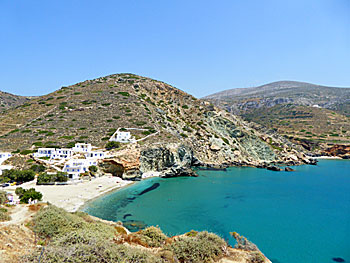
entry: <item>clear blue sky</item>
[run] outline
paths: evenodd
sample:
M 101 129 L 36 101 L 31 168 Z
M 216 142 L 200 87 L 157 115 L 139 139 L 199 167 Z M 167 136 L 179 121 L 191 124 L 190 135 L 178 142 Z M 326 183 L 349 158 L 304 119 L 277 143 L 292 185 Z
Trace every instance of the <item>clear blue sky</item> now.
M 22 95 L 40 95 L 49 93 L 65 85 L 69 85 L 81 81 L 115 73 L 130 72 L 150 77 L 167 82 L 198 97 L 204 96 L 224 89 L 254 86 L 278 80 L 296 80 L 328 85 L 350 87 L 350 0 L 219 0 L 215 1 L 201 0 L 131 0 L 115 1 L 38 0 L 32 1 L 10 0 L 0 0 L 0 90 Z

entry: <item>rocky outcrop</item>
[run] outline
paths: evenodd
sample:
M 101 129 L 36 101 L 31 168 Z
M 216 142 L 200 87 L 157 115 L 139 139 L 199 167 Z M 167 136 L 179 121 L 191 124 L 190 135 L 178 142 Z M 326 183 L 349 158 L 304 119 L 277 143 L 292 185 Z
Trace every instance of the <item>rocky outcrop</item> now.
M 324 155 L 335 156 L 340 157 L 344 159 L 350 159 L 350 145 L 335 145 L 331 147 L 324 151 Z
M 140 162 L 140 170 L 141 174 L 148 172 L 160 172 L 160 176 L 163 177 L 191 176 L 196 176 L 191 167 L 196 160 L 190 147 L 180 144 L 170 144 L 168 145 L 148 148 L 141 151 Z

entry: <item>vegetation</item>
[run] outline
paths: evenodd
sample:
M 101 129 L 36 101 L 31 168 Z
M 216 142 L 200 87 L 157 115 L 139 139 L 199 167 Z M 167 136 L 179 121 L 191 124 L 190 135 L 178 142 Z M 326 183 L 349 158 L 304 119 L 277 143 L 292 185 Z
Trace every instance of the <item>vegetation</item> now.
M 0 205 L 2 205 L 6 202 L 4 201 L 7 201 L 7 195 L 5 191 L 0 190 Z
M 115 141 L 109 141 L 106 145 L 105 147 L 107 150 L 116 149 L 120 147 L 120 143 Z
M 34 180 L 35 176 L 35 172 L 31 170 L 18 170 L 13 169 L 9 170 L 4 170 L 1 176 L 0 177 L 0 181 L 5 182 L 13 181 L 20 182 L 28 182 Z
M 223 251 L 227 248 L 227 243 L 221 238 L 214 234 L 206 232 L 200 232 L 196 235 L 192 236 L 180 236 L 174 240 L 176 241 L 167 246 L 167 249 L 171 251 L 177 259 L 181 262 L 208 262 L 213 261 L 219 257 L 223 255 Z
M 58 172 L 55 174 L 51 174 L 45 173 L 43 172 L 38 175 L 37 181 L 37 185 L 48 184 L 52 184 L 55 182 L 67 182 L 68 180 L 68 178 L 67 173 L 62 172 Z
M 20 201 L 21 203 L 25 203 L 26 205 L 30 199 L 32 200 L 36 200 L 41 201 L 42 199 L 42 194 L 34 189 L 35 188 L 31 188 L 27 190 L 22 188 L 23 187 L 18 187 L 20 188 L 16 188 L 16 194 L 19 195 Z
M 40 173 L 45 171 L 46 170 L 45 166 L 40 164 L 40 165 L 35 164 L 31 166 L 30 169 L 35 172 Z
M 111 225 L 104 223 L 95 221 L 90 217 L 84 213 L 80 212 L 74 213 L 69 213 L 62 209 L 51 205 L 48 205 L 37 212 L 30 224 L 30 226 L 36 234 L 43 241 L 49 239 L 41 259 L 44 262 L 90 262 L 95 263 L 99 262 L 106 263 L 122 262 L 126 263 L 130 262 L 139 263 L 194 262 L 198 263 L 210 262 L 223 256 L 227 245 L 225 241 L 216 235 L 206 232 L 199 232 L 194 235 L 169 238 L 157 227 L 150 227 L 135 233 L 128 234 L 122 226 L 118 225 Z M 39 248 L 36 252 L 23 258 L 23 262 L 32 262 L 37 261 L 41 252 Z M 148 248 L 157 248 L 155 251 Z

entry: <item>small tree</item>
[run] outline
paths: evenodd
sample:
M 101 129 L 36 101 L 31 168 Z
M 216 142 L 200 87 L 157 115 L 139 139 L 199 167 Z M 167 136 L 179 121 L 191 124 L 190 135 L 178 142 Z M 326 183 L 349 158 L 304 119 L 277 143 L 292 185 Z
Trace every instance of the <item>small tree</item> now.
M 23 195 L 20 198 L 20 202 L 23 203 L 28 203 L 29 199 L 34 200 L 38 200 L 38 201 L 42 200 L 42 194 L 34 189 L 35 188 L 31 188 L 29 189 L 24 191 Z
M 92 166 L 89 167 L 89 171 L 93 173 L 96 173 L 98 170 L 97 166 L 92 165 Z
M 15 193 L 20 199 L 22 197 L 25 191 L 26 190 L 21 187 L 17 187 L 15 191 Z
M 106 144 L 105 148 L 108 150 L 115 149 L 120 147 L 120 143 L 115 141 L 110 141 Z
M 68 180 L 68 178 L 67 173 L 63 172 L 57 172 L 55 180 L 57 182 L 67 182 Z

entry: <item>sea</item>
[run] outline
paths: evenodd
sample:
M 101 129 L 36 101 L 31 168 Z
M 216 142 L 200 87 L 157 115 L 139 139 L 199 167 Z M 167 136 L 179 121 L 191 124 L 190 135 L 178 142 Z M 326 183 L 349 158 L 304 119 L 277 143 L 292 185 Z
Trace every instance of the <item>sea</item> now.
M 132 232 L 153 225 L 158 226 L 169 236 L 182 234 L 191 230 L 201 231 L 206 230 L 217 234 L 234 246 L 235 241 L 228 232 L 237 232 L 256 244 L 263 253 L 274 263 L 311 263 L 350 262 L 350 160 L 320 160 L 316 166 L 306 165 L 293 167 L 294 172 L 280 172 L 248 167 L 232 167 L 223 171 L 197 170 L 199 177 L 159 178 L 152 178 L 138 182 L 127 187 L 107 194 L 87 203 L 82 210 L 99 218 L 114 221 L 122 221 Z

